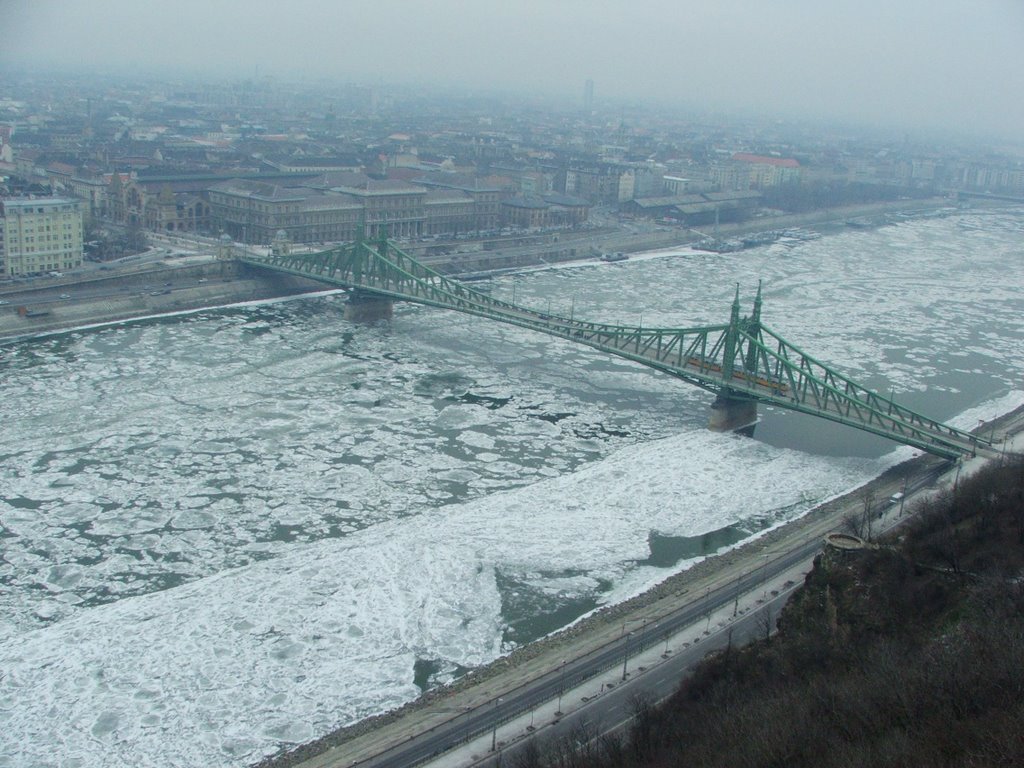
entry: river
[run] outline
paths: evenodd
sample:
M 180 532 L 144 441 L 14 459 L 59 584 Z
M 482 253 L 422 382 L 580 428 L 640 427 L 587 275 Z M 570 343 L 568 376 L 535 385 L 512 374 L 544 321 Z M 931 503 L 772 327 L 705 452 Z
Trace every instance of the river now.
M 602 606 L 634 595 L 710 552 L 802 514 L 818 502 L 857 486 L 914 451 L 810 417 L 765 408 L 754 439 L 706 431 L 710 395 L 657 372 L 526 330 L 420 306 L 399 305 L 390 325 L 355 326 L 342 319 L 342 296 L 227 308 L 0 345 L 0 766 L 247 765 L 264 755 L 394 707 Z M 574 264 L 494 280 L 493 295 L 580 319 L 681 328 L 725 322 L 737 283 L 747 313 L 759 280 L 764 281 L 763 323 L 817 358 L 927 415 L 967 427 L 1024 403 L 1024 216 L 1011 211 L 963 212 L 720 255 L 677 249 L 612 264 Z

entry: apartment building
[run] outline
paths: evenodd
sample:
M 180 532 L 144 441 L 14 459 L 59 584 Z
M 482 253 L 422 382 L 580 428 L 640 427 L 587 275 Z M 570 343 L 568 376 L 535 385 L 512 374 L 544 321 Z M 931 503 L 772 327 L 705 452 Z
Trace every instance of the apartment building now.
M 43 198 L 39 199 L 9 199 L 0 201 L 2 249 L 0 249 L 0 275 L 11 277 L 71 269 L 81 266 L 83 258 L 83 223 L 78 201 L 64 198 Z

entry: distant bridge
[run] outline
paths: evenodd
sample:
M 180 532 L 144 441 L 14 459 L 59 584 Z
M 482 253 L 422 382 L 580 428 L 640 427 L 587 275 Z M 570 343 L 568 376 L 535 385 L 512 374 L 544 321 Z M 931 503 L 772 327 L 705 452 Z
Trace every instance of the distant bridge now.
M 245 251 L 238 259 L 255 267 L 308 278 L 349 291 L 346 316 L 357 321 L 390 318 L 393 300 L 410 301 L 479 316 L 563 338 L 652 367 L 716 394 L 710 426 L 715 429 L 739 429 L 756 423 L 758 402 L 824 418 L 952 459 L 972 453 L 990 442 L 977 435 L 928 418 L 862 386 L 799 349 L 762 324 L 760 286 L 751 316 L 741 318 L 738 289 L 728 324 L 688 328 L 654 328 L 608 325 L 542 312 L 492 298 L 419 263 L 384 237 L 370 242 L 362 238 L 318 253 L 291 254 L 286 244 L 278 242 L 267 257 Z

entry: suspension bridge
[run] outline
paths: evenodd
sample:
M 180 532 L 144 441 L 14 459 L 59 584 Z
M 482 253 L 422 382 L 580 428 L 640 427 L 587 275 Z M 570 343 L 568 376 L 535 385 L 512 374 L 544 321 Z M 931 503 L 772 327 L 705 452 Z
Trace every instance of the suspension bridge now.
M 419 263 L 384 236 L 371 241 L 363 238 L 316 253 L 291 253 L 286 242 L 276 241 L 268 256 L 247 251 L 235 256 L 252 267 L 300 276 L 347 290 L 346 316 L 358 322 L 390 318 L 394 300 L 410 301 L 503 322 L 576 342 L 656 369 L 715 394 L 710 423 L 712 429 L 735 430 L 754 425 L 760 402 L 834 421 L 950 459 L 973 454 L 990 443 L 981 436 L 931 419 L 866 388 L 801 350 L 761 323 L 761 286 L 749 316 L 741 317 L 738 287 L 727 324 L 685 328 L 656 328 L 610 325 L 551 314 L 494 298 Z

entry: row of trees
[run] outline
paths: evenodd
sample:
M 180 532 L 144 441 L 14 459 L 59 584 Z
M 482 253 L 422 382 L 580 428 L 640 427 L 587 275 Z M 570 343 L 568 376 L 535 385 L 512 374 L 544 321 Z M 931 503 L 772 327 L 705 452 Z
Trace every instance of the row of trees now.
M 87 257 L 97 261 L 107 261 L 125 256 L 141 253 L 148 247 L 148 240 L 146 234 L 141 225 L 137 224 L 122 226 L 92 221 L 86 225 L 85 237 Z

